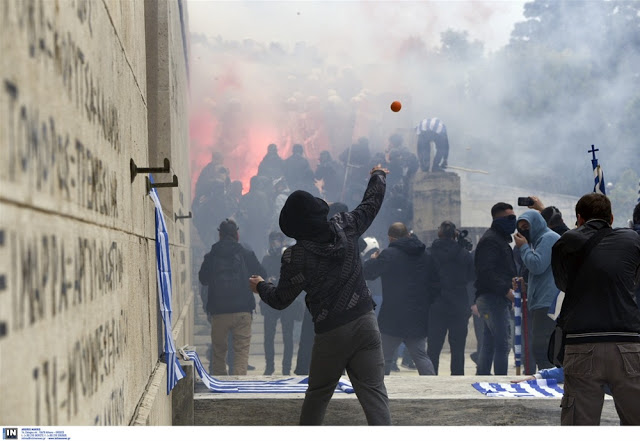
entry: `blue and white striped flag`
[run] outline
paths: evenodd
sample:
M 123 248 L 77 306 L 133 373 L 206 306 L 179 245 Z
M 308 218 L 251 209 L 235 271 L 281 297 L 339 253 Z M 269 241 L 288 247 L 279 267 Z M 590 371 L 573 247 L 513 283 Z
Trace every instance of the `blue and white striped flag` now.
M 442 121 L 438 118 L 427 118 L 422 120 L 420 124 L 416 127 L 416 134 L 420 134 L 422 132 L 430 131 L 438 134 L 445 133 L 446 135 L 446 127 Z
M 153 187 L 149 193 L 155 205 L 155 229 L 157 268 L 157 279 L 160 310 L 164 326 L 164 354 L 166 358 L 167 372 L 167 394 L 169 394 L 178 381 L 186 376 L 177 358 L 175 344 L 172 333 L 172 309 L 171 305 L 172 287 L 171 266 L 170 262 L 169 241 L 162 208 L 156 191 Z M 148 178 L 153 182 L 152 177 Z
M 520 375 L 520 370 L 522 358 L 522 297 L 520 287 L 520 281 L 517 288 L 514 292 L 514 323 L 515 327 L 514 334 L 514 350 L 515 366 L 517 370 L 517 374 Z
M 594 173 L 594 187 L 593 192 L 601 194 L 606 195 L 605 184 L 602 170 L 595 155 L 595 152 L 600 150 L 594 148 L 594 145 L 591 145 L 592 149 L 587 152 L 592 153 L 592 160 L 591 160 Z
M 220 380 L 213 377 L 206 371 L 196 352 L 192 350 L 186 350 L 181 352 L 186 360 L 193 361 L 198 376 L 202 379 L 203 383 L 210 391 L 218 393 L 305 393 L 308 387 L 308 376 L 302 379 L 290 378 L 278 380 Z M 354 393 L 353 387 L 349 381 L 341 378 L 334 392 Z
M 537 380 L 531 380 L 518 383 L 495 383 L 483 382 L 473 383 L 472 386 L 477 390 L 488 397 L 513 398 L 531 397 L 542 398 L 554 398 L 558 399 L 563 397 L 563 390 L 554 379 L 539 379 Z

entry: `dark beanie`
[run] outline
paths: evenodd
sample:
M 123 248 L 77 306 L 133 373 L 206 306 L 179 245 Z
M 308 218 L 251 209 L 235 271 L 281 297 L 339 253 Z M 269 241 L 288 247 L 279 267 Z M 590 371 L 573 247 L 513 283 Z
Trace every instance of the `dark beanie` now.
M 299 240 L 310 240 L 320 242 L 325 242 L 327 238 L 332 236 L 327 216 L 329 210 L 329 206 L 324 200 L 317 198 L 305 191 L 297 190 L 289 195 L 281 211 L 279 219 L 279 224 L 281 231 L 287 236 Z

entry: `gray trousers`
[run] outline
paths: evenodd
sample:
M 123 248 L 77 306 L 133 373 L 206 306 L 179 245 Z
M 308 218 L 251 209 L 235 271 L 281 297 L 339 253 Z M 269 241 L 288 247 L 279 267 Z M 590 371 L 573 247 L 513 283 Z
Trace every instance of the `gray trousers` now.
M 384 382 L 384 361 L 382 352 L 380 334 L 375 313 L 371 311 L 353 321 L 324 333 L 315 334 L 312 352 L 308 388 L 306 392 L 300 418 L 300 425 L 322 425 L 328 404 L 345 368 L 369 425 L 390 425 L 391 423 L 387 392 Z
M 561 404 L 561 425 L 599 425 L 604 401 L 604 386 L 609 385 L 621 425 L 640 425 L 640 343 L 621 343 L 608 342 L 604 343 L 588 343 L 565 345 L 564 365 L 564 393 Z
M 406 338 L 391 336 L 386 334 L 382 334 L 382 346 L 385 363 L 385 375 L 389 375 L 391 366 L 395 359 L 394 354 L 399 345 L 404 342 L 418 371 L 419 375 L 436 375 L 433 363 L 426 352 L 426 338 Z

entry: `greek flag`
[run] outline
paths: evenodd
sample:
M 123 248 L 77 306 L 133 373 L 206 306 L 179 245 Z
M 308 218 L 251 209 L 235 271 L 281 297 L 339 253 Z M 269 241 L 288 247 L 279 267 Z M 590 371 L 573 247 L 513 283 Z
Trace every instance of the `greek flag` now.
M 563 398 L 563 389 L 559 386 L 557 381 L 553 379 L 539 379 L 537 380 L 531 380 L 518 383 L 495 383 L 483 382 L 473 383 L 472 386 L 481 393 L 489 397 L 512 398 L 532 397 L 537 398 Z
M 422 132 L 430 131 L 439 134 L 446 133 L 446 127 L 442 121 L 438 118 L 426 118 L 417 126 L 416 131 L 418 135 Z
M 217 393 L 305 393 L 308 387 L 308 377 L 301 379 L 290 378 L 278 380 L 259 380 L 255 381 L 247 380 L 219 380 L 211 376 L 205 369 L 196 352 L 192 350 L 179 351 L 185 360 L 193 361 L 197 373 L 206 387 L 211 391 Z M 334 392 L 354 393 L 353 387 L 349 381 L 341 378 Z
M 601 194 L 606 195 L 605 184 L 602 170 L 595 155 L 595 152 L 600 150 L 594 148 L 594 144 L 589 152 L 592 153 L 592 160 L 591 160 L 594 173 L 594 187 L 593 192 Z
M 520 283 L 518 283 L 518 289 L 514 291 L 514 295 L 515 299 L 514 304 L 514 322 L 515 326 L 514 339 L 514 349 L 515 365 L 517 369 L 519 375 L 519 368 L 521 367 L 522 353 L 522 342 L 521 344 L 522 336 L 522 297 L 520 289 Z
M 172 333 L 172 310 L 171 306 L 172 282 L 168 235 L 161 205 L 155 188 L 152 188 L 149 194 L 155 205 L 155 223 L 156 229 L 155 233 L 156 245 L 157 269 L 157 282 L 159 289 L 158 296 L 159 294 L 160 311 L 164 325 L 164 352 L 167 369 L 167 394 L 169 394 L 178 381 L 186 376 L 177 358 L 176 353 L 175 344 Z M 152 177 L 148 178 L 153 182 Z

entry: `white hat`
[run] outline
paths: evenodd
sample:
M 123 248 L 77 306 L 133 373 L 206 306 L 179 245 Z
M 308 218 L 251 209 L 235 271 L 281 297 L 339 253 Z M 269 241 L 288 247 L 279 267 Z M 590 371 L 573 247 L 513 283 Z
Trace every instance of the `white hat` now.
M 365 256 L 371 252 L 379 249 L 379 244 L 376 238 L 374 237 L 367 237 L 363 239 L 367 245 L 365 249 L 361 252 L 361 256 Z

